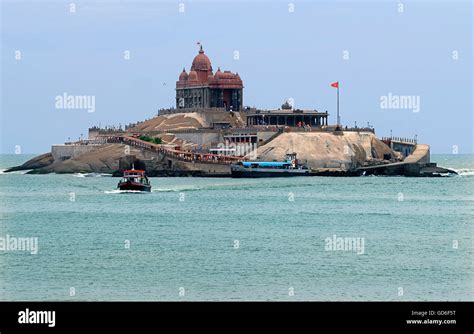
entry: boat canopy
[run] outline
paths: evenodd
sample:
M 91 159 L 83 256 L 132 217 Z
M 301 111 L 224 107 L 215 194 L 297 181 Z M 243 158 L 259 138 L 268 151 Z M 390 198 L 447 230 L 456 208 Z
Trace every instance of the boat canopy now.
M 143 176 L 145 172 L 144 170 L 125 170 L 124 172 L 124 176 Z
M 242 165 L 245 167 L 251 167 L 256 165 L 259 167 L 282 167 L 289 166 L 292 164 L 289 162 L 265 162 L 256 161 L 252 162 L 242 162 Z

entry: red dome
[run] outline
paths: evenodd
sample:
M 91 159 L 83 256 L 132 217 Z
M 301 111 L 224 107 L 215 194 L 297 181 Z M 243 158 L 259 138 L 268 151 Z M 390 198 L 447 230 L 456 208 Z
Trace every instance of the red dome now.
M 234 79 L 235 77 L 235 75 L 229 71 L 223 71 L 225 72 L 221 73 L 219 77 L 222 79 Z
M 201 45 L 201 48 L 198 55 L 193 59 L 191 70 L 198 71 L 212 71 L 212 67 L 209 58 L 205 55 Z
M 196 71 L 192 70 L 189 72 L 188 79 L 190 81 L 196 81 L 198 80 L 198 76 Z
M 184 68 L 183 69 L 183 70 L 180 75 L 179 77 L 179 81 L 186 81 L 188 79 L 188 75 Z

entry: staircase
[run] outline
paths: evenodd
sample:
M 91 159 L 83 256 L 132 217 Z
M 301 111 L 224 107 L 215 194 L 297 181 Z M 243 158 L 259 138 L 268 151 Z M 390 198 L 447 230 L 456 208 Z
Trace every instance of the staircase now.
M 128 145 L 139 149 L 163 155 L 167 157 L 186 162 L 202 163 L 209 164 L 229 165 L 245 160 L 245 158 L 212 154 L 194 153 L 192 152 L 175 150 L 167 148 L 160 144 L 155 144 L 132 137 L 118 135 L 116 136 L 108 136 L 104 137 L 106 143 L 116 143 Z

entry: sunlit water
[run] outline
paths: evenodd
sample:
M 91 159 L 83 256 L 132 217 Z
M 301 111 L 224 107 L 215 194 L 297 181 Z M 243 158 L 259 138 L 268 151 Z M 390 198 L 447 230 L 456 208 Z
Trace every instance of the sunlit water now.
M 363 177 L 346 178 L 316 177 L 261 179 L 201 178 L 151 178 L 152 193 L 123 193 L 116 190 L 118 179 L 101 175 L 30 175 L 20 172 L 0 175 L 0 237 L 38 237 L 38 255 L 23 251 L 0 251 L 0 300 L 470 300 L 474 299 L 474 253 L 473 249 L 474 199 L 474 160 L 472 155 L 433 156 L 442 167 L 460 169 L 462 176 L 443 178 Z M 335 236 L 364 238 L 364 254 L 348 251 L 327 251 L 325 239 Z M 22 163 L 31 157 L 3 155 L 0 169 Z

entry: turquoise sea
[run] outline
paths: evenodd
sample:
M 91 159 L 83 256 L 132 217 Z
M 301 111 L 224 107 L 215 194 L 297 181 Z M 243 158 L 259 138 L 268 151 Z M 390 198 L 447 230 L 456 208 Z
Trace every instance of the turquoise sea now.
M 432 160 L 442 166 L 459 170 L 462 175 L 448 178 L 365 177 L 346 178 L 316 177 L 269 179 L 195 178 L 151 178 L 153 192 L 148 194 L 115 192 L 118 179 L 106 176 L 86 177 L 82 175 L 27 175 L 22 172 L 0 173 L 0 236 L 38 238 L 38 254 L 16 250 L 0 250 L 0 300 L 279 300 L 474 300 L 474 155 L 432 155 Z M 327 239 L 335 237 L 364 239 L 364 254 L 348 250 L 327 250 Z M 33 156 L 26 155 L 2 155 L 0 169 L 20 164 Z

